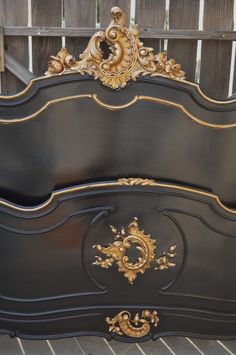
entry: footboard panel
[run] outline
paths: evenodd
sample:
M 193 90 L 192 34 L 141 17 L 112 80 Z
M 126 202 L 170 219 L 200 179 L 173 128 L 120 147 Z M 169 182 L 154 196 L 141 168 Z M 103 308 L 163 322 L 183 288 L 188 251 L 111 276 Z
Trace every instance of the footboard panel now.
M 236 213 L 220 203 L 215 196 L 201 191 L 170 184 L 157 183 L 153 180 L 131 178 L 77 186 L 57 191 L 41 205 L 26 208 L 2 201 L 0 207 L 0 257 L 1 263 L 0 328 L 2 332 L 29 338 L 43 338 L 84 334 L 95 334 L 129 341 L 157 337 L 166 334 L 182 334 L 215 337 L 234 337 L 236 333 L 236 288 L 233 282 L 236 244 Z

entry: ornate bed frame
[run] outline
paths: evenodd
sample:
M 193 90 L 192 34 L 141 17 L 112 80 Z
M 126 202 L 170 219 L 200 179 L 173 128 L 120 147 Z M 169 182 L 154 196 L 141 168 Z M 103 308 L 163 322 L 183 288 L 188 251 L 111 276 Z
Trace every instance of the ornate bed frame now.
M 84 334 L 93 334 L 130 342 L 174 334 L 215 338 L 236 338 L 236 287 L 234 282 L 236 242 L 236 130 L 236 100 L 219 102 L 206 97 L 196 84 L 185 81 L 185 73 L 173 59 L 167 60 L 165 53 L 155 54 L 139 40 L 137 27 L 126 29 L 124 13 L 116 7 L 111 10 L 112 20 L 106 31 L 94 34 L 78 62 L 64 49 L 51 58 L 46 76 L 33 80 L 23 92 L 14 96 L 0 97 L 0 151 L 1 156 L 0 193 L 0 332 L 32 339 L 61 337 Z M 101 47 L 110 52 L 106 59 Z

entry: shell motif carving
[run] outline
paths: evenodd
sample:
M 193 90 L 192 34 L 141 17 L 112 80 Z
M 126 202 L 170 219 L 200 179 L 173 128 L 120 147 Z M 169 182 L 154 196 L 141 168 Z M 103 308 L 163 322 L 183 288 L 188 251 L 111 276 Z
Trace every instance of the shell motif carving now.
M 141 317 L 138 312 L 132 319 L 130 312 L 126 311 L 122 311 L 116 315 L 112 318 L 108 317 L 106 318 L 106 322 L 109 326 L 109 332 L 117 334 L 122 336 L 124 334 L 130 337 L 139 338 L 148 335 L 152 327 L 150 326 L 157 327 L 159 320 L 158 316 L 156 311 L 143 310 L 141 313 Z
M 126 20 L 123 11 L 118 7 L 111 8 L 111 15 L 112 19 L 109 25 L 105 31 L 99 31 L 92 36 L 85 51 L 80 56 L 79 62 L 72 56 L 68 52 L 66 48 L 62 48 L 56 56 L 51 56 L 48 66 L 48 71 L 44 74 L 49 75 L 62 74 L 76 71 L 82 75 L 87 74 L 94 76 L 94 79 L 100 79 L 103 84 L 113 89 L 124 88 L 129 80 L 135 80 L 140 75 L 146 75 L 155 76 L 160 75 L 174 79 L 185 80 L 185 74 L 180 65 L 176 63 L 174 59 L 167 60 L 166 52 L 154 54 L 152 48 L 145 47 L 139 38 L 139 33 L 137 26 L 126 28 Z M 102 58 L 104 54 L 101 48 L 101 42 L 106 42 L 111 53 L 107 59 Z

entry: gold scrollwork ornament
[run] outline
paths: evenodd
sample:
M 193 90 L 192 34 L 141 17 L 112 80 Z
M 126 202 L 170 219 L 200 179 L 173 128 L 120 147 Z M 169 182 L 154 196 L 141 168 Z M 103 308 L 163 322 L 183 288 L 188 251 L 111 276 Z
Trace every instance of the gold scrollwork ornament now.
M 129 80 L 135 80 L 140 75 L 147 75 L 154 76 L 161 75 L 173 79 L 177 79 L 181 80 L 185 79 L 185 74 L 180 65 L 176 63 L 174 59 L 167 60 L 166 52 L 153 54 L 153 48 L 145 47 L 139 38 L 139 34 L 137 26 L 127 28 L 125 15 L 119 7 L 112 7 L 111 14 L 112 19 L 109 25 L 105 31 L 99 31 L 92 36 L 85 51 L 80 56 L 81 60 L 77 61 L 73 56 L 69 54 L 66 48 L 62 48 L 56 56 L 51 56 L 48 66 L 48 70 L 45 74 L 49 76 L 59 74 L 69 73 L 75 71 L 82 75 L 87 74 L 92 76 L 96 79 L 100 79 L 103 84 L 113 89 L 125 87 Z M 101 45 L 104 41 L 110 49 L 110 54 L 108 58 L 104 59 Z
M 172 245 L 167 252 L 163 252 L 162 256 L 155 259 L 156 239 L 151 239 L 150 235 L 145 234 L 144 230 L 139 230 L 138 219 L 135 217 L 133 221 L 128 225 L 127 232 L 123 226 L 119 232 L 114 226 L 110 226 L 112 231 L 115 235 L 115 241 L 107 246 L 95 245 L 92 247 L 108 257 L 104 259 L 96 255 L 96 260 L 93 264 L 106 269 L 110 267 L 115 263 L 118 265 L 118 271 L 124 273 L 125 276 L 132 285 L 136 278 L 138 273 L 144 274 L 147 269 L 151 268 L 153 261 L 156 265 L 153 270 L 164 270 L 175 267 L 176 263 L 170 261 L 177 255 L 176 250 L 176 245 Z M 132 246 L 136 247 L 140 254 L 137 261 L 131 262 L 127 254 Z
M 108 317 L 106 318 L 106 322 L 109 326 L 109 332 L 117 334 L 121 336 L 125 334 L 130 337 L 139 338 L 147 335 L 150 331 L 152 326 L 157 327 L 159 320 L 158 316 L 156 311 L 151 312 L 150 310 L 143 310 L 140 317 L 138 312 L 132 319 L 130 312 L 126 311 L 122 311 L 120 312 L 112 318 Z

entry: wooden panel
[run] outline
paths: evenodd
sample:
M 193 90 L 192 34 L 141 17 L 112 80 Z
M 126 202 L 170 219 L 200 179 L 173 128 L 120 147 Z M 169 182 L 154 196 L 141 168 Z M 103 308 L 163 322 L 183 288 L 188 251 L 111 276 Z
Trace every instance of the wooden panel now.
M 87 27 L 92 28 L 96 27 L 96 0 L 85 1 L 83 0 L 68 0 L 64 2 L 65 24 L 66 27 Z M 89 38 L 85 37 L 79 38 L 66 38 L 66 46 L 71 54 L 78 58 L 78 54 L 82 53 L 86 47 L 89 40 Z
M 123 10 L 126 15 L 127 25 L 129 25 L 130 21 L 130 0 L 101 0 L 100 13 L 100 23 L 101 27 L 106 27 L 109 23 L 111 18 L 110 15 L 110 11 L 113 6 L 118 6 Z
M 5 26 L 9 25 L 20 26 L 27 26 L 28 22 L 27 5 L 27 0 L 10 0 L 8 1 L 0 0 L 0 12 L 2 15 L 3 25 Z M 7 53 L 11 55 L 24 66 L 28 67 L 28 37 L 11 36 L 13 37 L 5 37 L 5 46 Z M 1 75 L 2 83 L 2 94 L 13 94 L 20 91 L 24 89 L 25 85 L 11 73 L 7 70 Z
M 210 96 L 217 99 L 222 99 L 227 97 L 228 93 L 231 58 L 232 43 L 221 41 L 208 40 L 202 42 L 202 57 L 201 62 L 200 85 L 203 91 Z M 209 0 L 205 0 L 204 13 L 204 29 L 233 29 L 233 13 L 234 1 L 232 0 L 219 1 Z
M 138 23 L 139 28 L 143 28 L 148 30 L 159 29 L 164 29 L 165 15 L 165 0 L 136 0 L 135 23 Z M 157 52 L 162 50 L 161 45 L 162 42 L 158 39 L 145 39 L 145 46 L 153 47 Z
M 169 25 L 170 29 L 198 29 L 199 4 L 199 0 L 170 0 L 169 19 Z M 186 73 L 187 79 L 190 81 L 195 81 L 196 56 L 197 46 L 197 40 L 168 40 L 168 57 L 170 58 L 174 57 L 176 61 L 182 65 L 183 69 Z
M 61 0 L 42 0 L 40 1 L 36 0 L 32 0 L 32 25 L 41 26 L 61 26 L 62 20 L 62 5 Z M 32 42 L 33 48 L 33 70 L 35 74 L 39 76 L 44 74 L 47 68 L 47 63 L 49 59 L 50 55 L 57 53 L 61 47 L 61 37 L 55 37 L 53 38 L 49 37 L 37 38 L 33 38 Z

